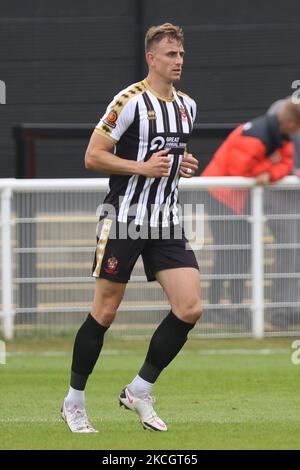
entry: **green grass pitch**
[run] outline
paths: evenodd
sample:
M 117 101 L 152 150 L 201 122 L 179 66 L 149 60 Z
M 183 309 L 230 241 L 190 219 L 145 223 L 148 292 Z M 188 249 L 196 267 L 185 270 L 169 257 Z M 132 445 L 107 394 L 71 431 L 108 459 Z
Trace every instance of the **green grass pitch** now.
M 19 341 L 6 345 L 9 353 L 6 365 L 0 365 L 1 410 L 0 415 L 0 449 L 147 449 L 300 449 L 300 365 L 293 365 L 291 360 L 293 338 L 258 341 L 244 340 L 192 340 L 161 376 L 153 392 L 157 399 L 156 409 L 169 426 L 167 434 L 144 431 L 135 414 L 119 407 L 117 398 L 121 388 L 133 378 L 142 362 L 147 348 L 147 343 L 142 341 L 130 342 L 110 339 L 106 342 L 103 353 L 88 384 L 87 393 L 87 410 L 91 422 L 99 430 L 98 434 L 72 434 L 60 418 L 59 409 L 67 388 L 72 344 L 71 340 Z

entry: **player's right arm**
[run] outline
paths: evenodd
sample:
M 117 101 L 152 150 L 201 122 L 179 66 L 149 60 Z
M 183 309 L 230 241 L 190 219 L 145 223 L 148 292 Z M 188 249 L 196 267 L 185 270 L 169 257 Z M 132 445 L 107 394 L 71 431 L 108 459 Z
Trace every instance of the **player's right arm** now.
M 128 175 L 140 175 L 152 178 L 166 177 L 169 175 L 170 163 L 170 159 L 167 155 L 169 150 L 162 150 L 153 154 L 147 162 L 141 162 L 124 159 L 119 157 L 113 153 L 114 143 L 103 135 L 94 131 L 92 135 L 85 154 L 85 167 L 90 170 L 111 174 Z

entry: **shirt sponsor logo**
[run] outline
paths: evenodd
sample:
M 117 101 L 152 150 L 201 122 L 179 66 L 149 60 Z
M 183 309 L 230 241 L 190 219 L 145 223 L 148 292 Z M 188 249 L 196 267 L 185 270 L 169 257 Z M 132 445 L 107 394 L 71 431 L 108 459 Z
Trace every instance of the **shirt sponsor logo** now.
M 176 133 L 176 135 L 170 135 L 156 136 L 151 140 L 150 151 L 169 150 L 170 154 L 174 154 L 183 155 L 186 148 L 188 135 L 186 134 L 180 134 Z

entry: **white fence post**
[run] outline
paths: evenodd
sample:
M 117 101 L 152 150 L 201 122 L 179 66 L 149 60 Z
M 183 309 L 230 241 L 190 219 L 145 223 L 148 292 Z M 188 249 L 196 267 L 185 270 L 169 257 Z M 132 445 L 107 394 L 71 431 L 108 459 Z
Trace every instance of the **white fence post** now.
M 12 290 L 13 286 L 12 265 L 12 251 L 11 228 L 11 203 L 12 191 L 10 187 L 2 189 L 1 198 L 1 217 L 2 239 L 2 290 L 3 322 L 3 332 L 5 339 L 12 339 L 13 335 L 13 327 L 14 323 L 13 314 L 13 305 Z
M 264 232 L 263 197 L 263 187 L 257 186 L 252 189 L 252 268 L 252 300 L 253 322 L 252 330 L 254 338 L 264 338 L 264 260 L 263 237 Z

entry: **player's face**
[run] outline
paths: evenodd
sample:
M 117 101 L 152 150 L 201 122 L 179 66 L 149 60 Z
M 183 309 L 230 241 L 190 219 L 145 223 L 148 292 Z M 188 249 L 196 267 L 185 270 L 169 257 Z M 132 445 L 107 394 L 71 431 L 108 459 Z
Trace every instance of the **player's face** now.
M 154 72 L 163 79 L 168 82 L 172 82 L 180 80 L 182 71 L 184 51 L 182 44 L 176 40 L 172 40 L 169 38 L 165 37 L 157 44 L 155 48 L 152 52 L 151 63 L 153 73 Z

